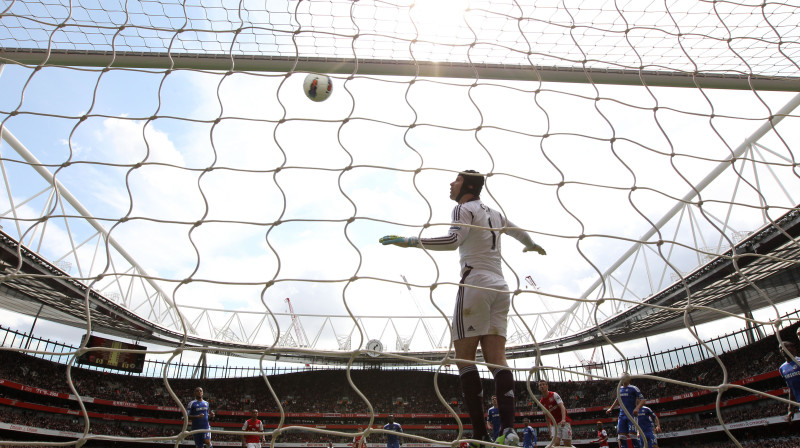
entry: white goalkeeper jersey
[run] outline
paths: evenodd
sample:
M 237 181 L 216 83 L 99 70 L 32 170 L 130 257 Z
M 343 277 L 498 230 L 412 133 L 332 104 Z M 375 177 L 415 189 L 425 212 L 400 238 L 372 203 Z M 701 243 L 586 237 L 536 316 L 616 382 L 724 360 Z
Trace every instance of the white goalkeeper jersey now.
M 490 208 L 477 198 L 465 203 L 456 205 L 452 213 L 452 223 L 448 235 L 441 237 L 420 239 L 421 246 L 429 250 L 450 250 L 459 249 L 461 270 L 462 276 L 467 269 L 484 270 L 502 276 L 502 272 L 500 252 L 501 245 L 500 238 L 501 233 L 506 233 L 519 241 L 528 248 L 532 248 L 535 244 L 528 234 L 522 230 L 507 228 L 516 227 L 498 212 Z M 469 226 L 477 226 L 487 228 L 483 229 L 475 228 Z

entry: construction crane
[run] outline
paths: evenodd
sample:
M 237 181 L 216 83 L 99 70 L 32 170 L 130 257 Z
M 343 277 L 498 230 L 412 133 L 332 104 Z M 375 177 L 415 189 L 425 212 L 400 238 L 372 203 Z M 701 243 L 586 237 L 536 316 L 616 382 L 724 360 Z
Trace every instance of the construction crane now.
M 293 347 L 308 348 L 310 345 L 304 329 L 300 320 L 294 311 L 290 298 L 286 298 L 285 301 L 288 307 L 289 313 L 291 317 L 291 323 L 281 339 L 279 345 L 287 347 Z M 292 334 L 294 331 L 294 337 Z
M 602 364 L 598 364 L 594 359 L 595 354 L 597 350 L 597 347 L 595 347 L 592 352 L 591 356 L 588 360 L 583 358 L 578 351 L 574 351 L 576 355 L 580 361 L 583 367 L 587 372 L 591 372 L 593 370 L 603 370 Z
M 589 359 L 583 358 L 579 351 L 573 352 L 580 362 L 582 366 L 586 371 L 591 373 L 592 370 L 602 370 L 603 366 L 594 361 L 594 357 L 598 347 L 595 347 Z M 525 277 L 525 281 L 536 291 L 540 290 L 531 275 Z M 545 301 L 545 308 L 548 312 L 550 311 Z
M 441 348 L 443 344 L 443 340 L 441 337 L 437 343 L 434 335 L 433 330 L 430 325 L 425 319 L 421 317 L 420 321 L 432 347 L 437 347 Z M 411 298 L 414 304 L 418 311 L 420 316 L 424 316 L 423 310 L 406 277 L 402 274 L 400 274 Z

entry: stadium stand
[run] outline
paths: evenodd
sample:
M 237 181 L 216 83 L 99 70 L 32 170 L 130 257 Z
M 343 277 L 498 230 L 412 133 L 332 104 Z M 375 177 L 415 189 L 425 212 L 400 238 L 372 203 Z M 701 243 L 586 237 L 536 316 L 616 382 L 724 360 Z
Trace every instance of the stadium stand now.
M 215 445 L 239 446 L 239 436 L 223 432 L 240 429 L 249 409 L 258 408 L 267 431 L 276 431 L 281 421 L 280 409 L 261 377 L 222 379 L 170 379 L 168 383 L 180 400 L 179 404 L 170 397 L 163 379 L 75 367 L 70 370 L 78 399 L 65 380 L 66 365 L 10 350 L 2 350 L 0 358 L 0 430 L 3 440 L 62 441 L 78 438 L 86 430 L 81 403 L 89 417 L 88 434 L 127 437 L 160 437 L 173 442 L 186 436 L 181 408 L 191 399 L 194 387 L 202 386 L 217 416 L 213 423 Z M 730 383 L 741 384 L 765 394 L 756 394 L 732 387 L 720 392 L 720 416 L 743 446 L 762 447 L 800 446 L 800 440 L 795 436 L 800 422 L 785 423 L 786 405 L 766 395 L 786 396 L 787 390 L 776 368 L 780 364 L 775 334 L 721 355 Z M 313 432 L 308 428 L 354 433 L 370 424 L 369 408 L 348 385 L 344 370 L 311 370 L 272 375 L 267 377 L 286 414 L 282 429 L 275 441 L 286 446 L 347 446 L 350 437 Z M 715 447 L 734 446 L 723 432 L 716 411 L 717 392 L 697 387 L 686 387 L 669 380 L 707 386 L 720 385 L 724 372 L 716 360 L 712 358 L 656 373 L 664 380 L 634 378 L 662 423 L 661 447 L 692 446 Z M 434 392 L 434 371 L 375 369 L 351 370 L 351 379 L 374 407 L 373 429 L 381 427 L 386 416 L 392 412 L 408 434 L 448 442 L 457 439 L 457 423 Z M 576 381 L 551 381 L 551 389 L 560 392 L 574 421 L 575 446 L 590 446 L 596 421 L 603 421 L 613 440 L 615 419 L 604 412 L 613 399 L 616 382 L 604 380 Z M 529 395 L 525 381 L 517 381 L 518 423 L 527 415 L 540 433 L 540 447 L 548 441 L 543 416 Z M 436 378 L 442 395 L 448 398 L 462 419 L 457 375 L 440 373 Z M 163 446 L 163 443 L 118 440 L 112 446 Z M 382 446 L 383 436 L 375 433 L 368 438 L 370 446 Z M 792 338 L 796 329 L 796 325 L 781 330 L 782 338 Z M 89 439 L 89 446 L 106 446 L 110 442 Z M 485 396 L 491 396 L 489 380 L 485 380 Z M 407 446 L 415 446 L 416 439 L 406 438 Z

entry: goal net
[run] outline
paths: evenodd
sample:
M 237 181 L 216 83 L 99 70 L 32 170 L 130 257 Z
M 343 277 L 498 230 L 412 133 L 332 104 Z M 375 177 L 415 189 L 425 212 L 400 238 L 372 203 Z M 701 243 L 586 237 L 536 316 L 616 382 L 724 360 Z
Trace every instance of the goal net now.
M 450 217 L 449 184 L 458 172 L 472 168 L 487 176 L 482 200 L 505 215 L 548 251 L 547 257 L 533 256 L 506 238 L 503 268 L 513 295 L 508 344 L 520 378 L 552 375 L 602 346 L 635 375 L 656 372 L 624 364 L 628 346 L 642 348 L 642 338 L 684 328 L 678 339 L 664 338 L 660 350 L 705 338 L 696 325 L 724 318 L 735 328 L 765 323 L 777 330 L 795 322 L 781 316 L 793 306 L 791 274 L 798 266 L 795 227 L 800 177 L 797 169 L 800 36 L 798 7 L 780 2 L 670 1 L 581 2 L 577 1 L 179 1 L 0 1 L 0 148 L 2 228 L 6 252 L 2 282 L 5 308 L 92 332 L 159 341 L 167 348 L 147 351 L 168 361 L 188 352 L 205 360 L 206 353 L 349 365 L 356 361 L 443 366 L 452 364 L 450 322 L 459 276 L 455 254 L 379 246 L 378 237 L 391 234 L 428 237 L 446 235 Z M 302 86 L 308 73 L 329 75 L 334 90 L 326 101 L 311 102 Z M 569 375 L 616 378 L 620 372 L 586 369 Z M 735 378 L 720 384 L 683 384 L 687 388 L 725 390 Z M 55 285 L 66 275 L 75 282 L 66 294 Z M 617 323 L 628 312 L 637 318 Z

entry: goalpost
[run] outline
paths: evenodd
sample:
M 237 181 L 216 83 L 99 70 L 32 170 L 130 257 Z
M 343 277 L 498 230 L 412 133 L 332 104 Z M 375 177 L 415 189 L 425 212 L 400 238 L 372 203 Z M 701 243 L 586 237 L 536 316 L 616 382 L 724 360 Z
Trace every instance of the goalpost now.
M 665 1 L 588 2 L 574 1 L 304 1 L 150 0 L 124 3 L 17 1 L 0 4 L 0 108 L 3 232 L 53 263 L 70 263 L 66 273 L 139 318 L 153 324 L 158 337 L 177 346 L 157 355 L 172 356 L 211 341 L 219 352 L 277 359 L 329 359 L 346 364 L 379 346 L 374 361 L 449 364 L 449 319 L 458 276 L 452 259 L 420 251 L 388 251 L 375 244 L 383 234 L 437 236 L 447 231 L 449 204 L 445 192 L 453 174 L 468 168 L 487 174 L 485 199 L 548 248 L 547 262 L 532 259 L 507 242 L 503 265 L 514 296 L 509 328 L 515 331 L 510 353 L 555 370 L 564 343 L 577 349 L 618 346 L 631 337 L 607 338 L 602 326 L 630 309 L 647 316 L 685 311 L 699 323 L 725 318 L 784 326 L 778 307 L 791 300 L 763 287 L 761 270 L 747 270 L 737 237 L 785 231 L 775 222 L 797 209 L 800 81 L 799 8 L 785 3 Z M 702 303 L 701 273 L 724 260 L 731 263 L 730 283 L 741 280 L 755 291 L 740 311 Z M 326 73 L 334 79 L 333 95 L 324 103 L 310 104 L 299 86 L 306 73 Z M 97 310 L 87 306 L 88 321 L 51 315 L 86 331 L 111 331 Z M 786 252 L 748 254 L 794 270 L 796 235 L 790 235 Z M 687 290 L 684 302 L 646 302 L 669 288 Z M 6 269 L 0 281 L 54 279 Z M 771 318 L 752 317 L 757 308 L 767 308 Z M 286 337 L 302 327 L 312 338 Z M 397 302 L 391 314 L 377 297 Z M 693 322 L 685 331 L 700 342 Z M 424 307 L 407 298 L 426 297 Z

